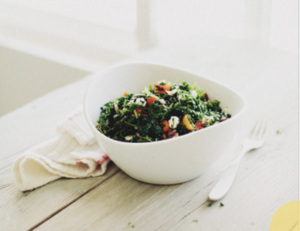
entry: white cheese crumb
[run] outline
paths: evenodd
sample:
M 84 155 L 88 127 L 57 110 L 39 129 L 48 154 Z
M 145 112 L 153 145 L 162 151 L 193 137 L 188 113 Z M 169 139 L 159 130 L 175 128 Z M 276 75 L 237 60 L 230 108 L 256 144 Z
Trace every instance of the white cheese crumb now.
M 119 108 L 117 104 L 115 102 L 114 105 L 114 109 L 116 113 L 119 113 Z
M 135 104 L 142 105 L 140 106 L 145 106 L 146 104 L 146 102 L 144 98 L 138 98 L 135 100 Z
M 167 104 L 165 103 L 167 102 L 163 99 L 159 99 L 159 102 L 163 105 Z
M 176 88 L 171 91 L 166 91 L 167 94 L 171 96 L 172 96 L 177 92 L 177 88 Z
M 132 140 L 133 137 L 131 136 L 127 136 L 126 135 L 125 140 L 128 141 Z
M 198 94 L 197 93 L 195 90 L 193 90 L 190 92 L 193 97 L 196 98 Z
M 175 129 L 179 123 L 179 118 L 176 116 L 171 116 L 170 120 L 168 121 L 169 123 L 170 128 Z
M 212 116 L 205 116 L 208 122 L 210 122 L 214 120 L 214 117 Z
M 176 93 L 179 88 L 178 86 L 174 86 L 176 87 L 171 91 L 166 91 L 167 94 L 171 96 L 172 96 Z

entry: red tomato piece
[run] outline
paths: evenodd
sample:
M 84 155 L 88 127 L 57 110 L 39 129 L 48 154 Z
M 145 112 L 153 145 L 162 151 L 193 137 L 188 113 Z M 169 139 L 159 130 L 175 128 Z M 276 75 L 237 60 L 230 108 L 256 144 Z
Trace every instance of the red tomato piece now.
M 202 121 L 199 121 L 195 123 L 196 129 L 199 130 L 203 128 L 202 125 Z
M 169 122 L 167 120 L 163 120 L 162 123 L 164 125 L 163 130 L 165 132 L 169 131 L 170 127 L 169 126 Z
M 136 108 L 136 113 L 139 115 L 142 111 L 140 108 Z
M 206 100 L 208 100 L 209 97 L 208 97 L 207 93 L 205 93 L 203 94 Z
M 136 108 L 135 110 L 137 115 L 140 115 L 142 111 L 140 108 Z M 132 117 L 136 116 L 135 115 L 134 111 L 132 111 L 130 116 Z
M 151 104 L 155 102 L 156 98 L 155 96 L 151 96 L 147 99 L 147 103 L 150 107 Z
M 166 91 L 169 91 L 171 87 L 169 84 L 162 85 L 158 83 L 154 84 L 154 88 L 153 86 L 155 92 L 158 93 L 166 93 Z

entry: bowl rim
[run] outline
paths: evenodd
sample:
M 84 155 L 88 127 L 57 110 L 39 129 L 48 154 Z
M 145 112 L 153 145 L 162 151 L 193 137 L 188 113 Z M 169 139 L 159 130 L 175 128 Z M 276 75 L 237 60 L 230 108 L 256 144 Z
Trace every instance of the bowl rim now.
M 108 142 L 126 146 L 146 146 L 157 145 L 167 143 L 177 142 L 178 140 L 192 135 L 199 134 L 199 132 L 205 133 L 205 131 L 212 130 L 224 125 L 230 123 L 238 118 L 247 110 L 248 104 L 244 96 L 239 93 L 233 89 L 215 80 L 204 77 L 199 75 L 198 73 L 181 68 L 179 68 L 169 65 L 159 63 L 151 62 L 128 62 L 124 63 L 121 63 L 113 65 L 98 72 L 94 74 L 95 79 L 90 83 L 85 92 L 83 103 L 83 110 L 86 121 L 93 130 L 98 132 L 102 138 Z M 225 87 L 234 93 L 239 96 L 243 103 L 243 108 L 233 117 L 223 122 L 210 126 L 205 129 L 201 129 L 201 130 L 179 136 L 174 139 L 170 139 L 148 142 L 127 142 L 123 141 L 115 140 L 106 136 L 97 130 L 95 126 L 92 122 L 87 112 L 87 96 L 91 89 L 98 80 L 97 76 L 103 73 L 119 67 L 134 65 L 141 65 L 139 64 L 164 67 L 185 72 L 189 74 L 195 75 L 212 82 L 221 86 Z

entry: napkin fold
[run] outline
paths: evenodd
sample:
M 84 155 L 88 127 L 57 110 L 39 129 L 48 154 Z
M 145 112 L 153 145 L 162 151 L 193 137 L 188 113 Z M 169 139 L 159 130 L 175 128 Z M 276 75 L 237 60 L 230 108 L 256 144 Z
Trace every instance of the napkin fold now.
M 110 160 L 106 154 L 102 150 L 100 146 L 96 142 L 94 136 L 87 123 L 83 114 L 83 109 L 79 107 L 71 113 L 58 124 L 57 129 L 57 135 L 53 138 L 42 143 L 32 147 L 14 161 L 13 168 L 13 172 L 15 179 L 17 185 L 21 191 L 31 190 L 46 184 L 62 177 L 73 178 L 95 177 L 96 176 L 102 175 L 106 172 L 107 166 Z

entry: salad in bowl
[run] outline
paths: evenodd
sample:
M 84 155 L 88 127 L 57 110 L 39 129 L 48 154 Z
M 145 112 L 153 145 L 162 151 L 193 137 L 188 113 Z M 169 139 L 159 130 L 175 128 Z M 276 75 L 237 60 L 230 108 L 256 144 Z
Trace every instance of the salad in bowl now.
M 123 96 L 107 103 L 101 108 L 100 116 L 96 127 L 101 133 L 113 139 L 126 142 L 147 142 L 163 140 L 173 138 L 203 129 L 226 120 L 232 116 L 226 110 L 221 108 L 218 100 L 210 100 L 207 93 L 200 88 L 195 83 L 191 85 L 186 80 L 179 84 L 162 80 L 155 83 L 151 84 L 139 93 L 130 93 L 125 92 Z
M 84 101 L 84 111 L 87 122 L 92 131 L 97 142 L 112 161 L 124 172 L 131 177 L 140 181 L 155 184 L 174 184 L 189 181 L 199 176 L 220 157 L 243 123 L 247 104 L 243 97 L 235 91 L 211 79 L 203 77 L 199 74 L 166 65 L 149 63 L 128 63 L 113 66 L 95 74 L 95 79 L 87 90 Z

